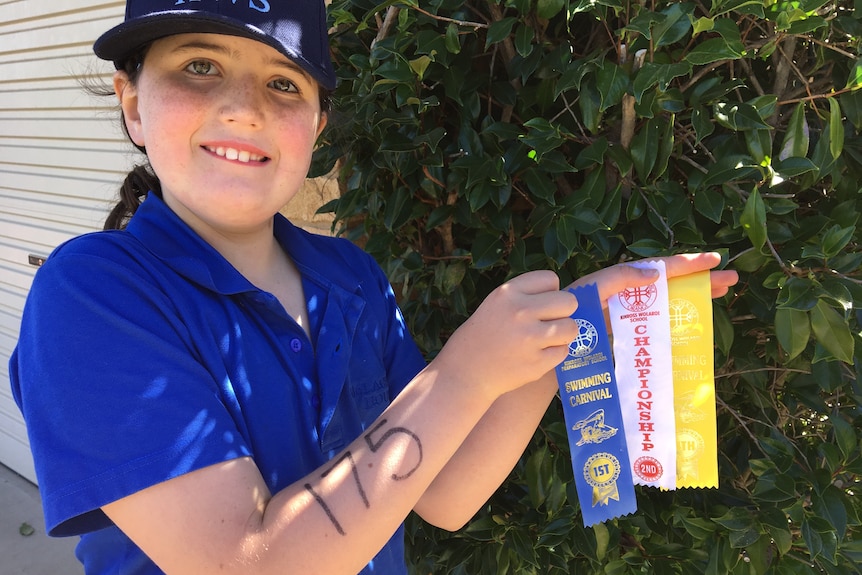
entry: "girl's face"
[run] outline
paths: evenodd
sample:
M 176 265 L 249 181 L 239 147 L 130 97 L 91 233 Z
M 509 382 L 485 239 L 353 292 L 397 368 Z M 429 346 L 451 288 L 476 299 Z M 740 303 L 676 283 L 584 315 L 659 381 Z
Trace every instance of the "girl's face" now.
M 217 34 L 181 34 L 158 40 L 150 46 L 137 81 L 131 84 L 126 73 L 119 70 L 113 79 L 131 139 L 140 146 L 145 146 L 150 163 L 161 182 L 164 200 L 179 216 L 206 238 L 209 232 L 226 234 L 250 232 L 268 226 L 273 215 L 300 190 L 309 169 L 313 147 L 327 120 L 320 108 L 318 84 L 304 71 L 271 47 L 251 39 Z

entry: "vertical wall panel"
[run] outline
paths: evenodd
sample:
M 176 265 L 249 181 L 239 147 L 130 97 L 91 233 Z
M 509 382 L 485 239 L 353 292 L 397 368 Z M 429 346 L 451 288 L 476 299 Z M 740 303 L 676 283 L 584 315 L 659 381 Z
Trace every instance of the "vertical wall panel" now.
M 90 46 L 99 34 L 122 19 L 124 2 L 105 2 L 98 4 L 83 0 L 36 1 L 28 0 L 0 0 L 0 462 L 35 482 L 26 431 L 8 386 L 8 360 L 18 337 L 22 308 L 36 268 L 27 261 L 30 255 L 45 256 L 58 244 L 76 235 L 99 228 L 121 179 L 134 159 L 123 139 L 111 99 L 90 96 L 82 87 L 82 77 L 104 82 L 110 80 L 111 66 L 95 59 Z

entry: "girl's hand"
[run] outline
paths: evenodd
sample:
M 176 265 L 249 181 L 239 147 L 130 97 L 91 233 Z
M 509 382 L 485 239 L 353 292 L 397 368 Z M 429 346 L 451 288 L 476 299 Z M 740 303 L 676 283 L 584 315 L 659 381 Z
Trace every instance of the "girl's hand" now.
M 459 385 L 476 386 L 492 400 L 507 392 L 540 378 L 563 360 L 568 352 L 568 345 L 577 335 L 576 324 L 569 319 L 577 308 L 576 298 L 569 292 L 559 290 L 559 278 L 552 271 L 536 271 L 526 273 L 507 282 L 491 292 L 474 313 L 457 329 L 432 363 L 448 379 L 456 378 Z
M 577 327 L 570 317 L 577 308 L 576 298 L 569 292 L 559 290 L 559 280 L 552 271 L 535 271 L 518 276 L 494 290 L 467 321 L 455 331 L 432 364 L 449 379 L 455 379 L 459 385 L 476 386 L 492 400 L 529 382 L 538 380 L 566 358 L 568 346 L 577 336 Z M 620 264 L 590 274 L 573 283 L 570 287 L 596 282 L 605 310 L 609 297 L 625 289 L 652 284 L 658 277 L 656 271 Z M 664 257 L 668 278 L 711 269 L 721 262 L 718 253 L 701 253 Z M 711 275 L 712 297 L 721 297 L 739 280 L 736 271 L 713 271 Z

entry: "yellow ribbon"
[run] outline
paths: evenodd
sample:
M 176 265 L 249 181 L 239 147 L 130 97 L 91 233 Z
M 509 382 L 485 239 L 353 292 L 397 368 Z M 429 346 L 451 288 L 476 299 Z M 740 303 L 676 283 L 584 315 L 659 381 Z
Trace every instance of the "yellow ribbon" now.
M 709 271 L 678 277 L 668 280 L 669 312 L 670 317 L 674 383 L 674 400 L 677 442 L 677 488 L 690 487 L 718 487 L 717 442 L 716 423 L 712 307 Z

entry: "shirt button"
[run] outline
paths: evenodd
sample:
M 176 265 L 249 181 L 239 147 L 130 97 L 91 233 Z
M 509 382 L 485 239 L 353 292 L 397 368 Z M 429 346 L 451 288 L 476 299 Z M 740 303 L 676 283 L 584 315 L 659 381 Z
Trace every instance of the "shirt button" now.
M 312 405 L 315 409 L 319 409 L 320 407 L 320 399 L 318 395 L 313 395 L 311 401 Z
M 290 346 L 292 350 L 292 351 L 297 352 L 297 353 L 301 351 L 302 347 L 302 343 L 300 339 L 296 338 L 295 338 L 290 341 Z

